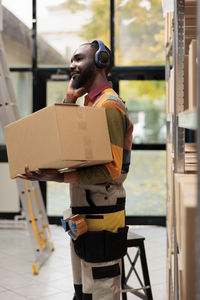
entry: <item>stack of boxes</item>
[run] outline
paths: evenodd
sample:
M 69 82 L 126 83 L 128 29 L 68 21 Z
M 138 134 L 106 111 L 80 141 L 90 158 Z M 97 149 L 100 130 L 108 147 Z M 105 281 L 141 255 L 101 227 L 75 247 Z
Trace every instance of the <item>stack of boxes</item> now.
M 167 222 L 168 244 L 168 255 L 167 260 L 168 266 L 167 270 L 168 278 L 168 289 L 174 289 L 173 283 L 175 274 L 174 257 L 174 247 L 178 247 L 178 272 L 179 300 L 195 300 L 195 216 L 197 204 L 197 159 L 196 144 L 185 144 L 185 170 L 184 174 L 179 174 L 174 172 L 174 150 L 172 144 L 167 144 L 167 181 L 168 185 L 167 190 Z M 197 28 L 196 21 L 197 1 L 191 1 L 185 0 L 185 46 L 184 69 L 184 111 L 191 111 L 195 109 L 197 105 L 196 95 L 197 83 L 197 65 L 196 36 Z M 174 69 L 170 69 L 170 75 L 169 79 L 166 83 L 166 95 L 167 99 L 166 114 L 174 114 Z M 171 31 L 174 29 L 168 27 L 174 25 L 170 18 L 173 14 L 173 12 L 166 14 L 166 47 L 170 46 Z M 173 299 L 170 290 L 168 290 L 169 300 Z M 177 239 L 177 246 L 174 241 L 175 231 Z M 181 110 L 176 113 L 181 113 Z

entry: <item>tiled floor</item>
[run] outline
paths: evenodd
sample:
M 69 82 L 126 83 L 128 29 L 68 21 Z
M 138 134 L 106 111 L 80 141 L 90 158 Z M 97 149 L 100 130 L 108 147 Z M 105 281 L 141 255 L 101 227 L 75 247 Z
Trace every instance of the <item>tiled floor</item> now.
M 31 246 L 29 235 L 26 229 L 0 229 L 0 300 L 28 300 L 32 299 L 43 300 L 70 300 L 73 298 L 72 277 L 69 248 L 69 240 L 61 226 L 51 226 L 52 238 L 55 246 L 55 250 L 41 268 L 38 275 L 33 275 L 32 268 L 32 264 L 35 260 Z M 145 236 L 145 246 L 154 300 L 166 300 L 166 229 L 161 227 L 148 227 L 142 226 L 131 228 L 136 233 Z M 136 279 L 133 274 L 130 283 L 137 287 Z M 128 294 L 128 299 L 133 300 L 140 299 L 132 294 Z M 141 273 L 139 261 L 136 265 L 139 273 Z M 126 265 L 128 268 L 128 263 L 126 260 Z

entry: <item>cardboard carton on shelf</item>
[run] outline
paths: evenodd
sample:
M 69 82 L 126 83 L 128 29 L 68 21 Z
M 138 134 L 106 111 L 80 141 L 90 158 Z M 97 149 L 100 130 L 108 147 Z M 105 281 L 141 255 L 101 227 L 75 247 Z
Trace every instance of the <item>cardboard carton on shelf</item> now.
M 185 8 L 184 6 L 185 17 L 187 17 L 196 16 L 197 10 L 197 2 L 195 1 L 191 1 L 185 0 Z
M 28 164 L 31 170 L 38 168 L 52 168 L 56 169 L 73 168 L 101 164 L 112 161 L 112 154 L 106 116 L 104 108 L 81 107 L 77 105 L 57 104 L 53 104 L 30 115 L 14 122 L 4 127 L 10 172 L 11 178 L 15 178 L 18 173 L 23 174 L 25 164 Z
M 173 22 L 174 18 L 174 12 L 167 12 L 165 18 L 165 45 L 167 46 L 170 42 L 172 39 Z
M 179 300 L 184 300 L 183 295 L 183 271 L 182 262 L 180 256 L 180 254 L 178 254 L 178 277 L 179 293 Z
M 188 92 L 188 55 L 185 55 L 184 58 L 184 110 L 187 110 L 189 106 L 189 102 L 188 97 L 189 97 Z
M 196 264 L 195 257 L 195 234 L 197 201 L 197 191 L 196 184 L 186 183 L 181 185 L 181 194 L 182 204 L 181 208 L 182 212 L 181 211 L 182 218 L 181 216 L 182 230 L 182 255 L 183 277 L 183 299 L 187 299 L 194 300 L 195 298 L 195 268 Z
M 173 67 L 170 71 L 170 91 L 169 106 L 169 113 L 172 114 L 174 113 L 174 69 Z
M 187 27 L 191 26 L 195 26 L 196 27 L 197 25 L 197 21 L 196 16 L 188 17 L 186 15 L 185 20 L 185 26 Z
M 181 197 L 181 192 L 184 186 L 184 185 L 188 185 L 190 184 L 196 191 L 197 187 L 197 175 L 195 174 L 184 174 L 176 173 L 175 176 L 175 193 L 176 213 L 176 219 L 177 239 L 179 250 L 182 251 L 183 243 L 183 230 L 184 224 L 182 224 L 182 210 L 183 200 Z
M 196 93 L 197 87 L 197 64 L 196 60 L 197 56 L 197 42 L 196 40 L 192 40 L 189 47 L 189 51 L 188 68 L 188 73 L 189 83 L 188 87 L 189 101 L 189 109 L 192 109 L 196 107 L 197 105 L 197 91 Z

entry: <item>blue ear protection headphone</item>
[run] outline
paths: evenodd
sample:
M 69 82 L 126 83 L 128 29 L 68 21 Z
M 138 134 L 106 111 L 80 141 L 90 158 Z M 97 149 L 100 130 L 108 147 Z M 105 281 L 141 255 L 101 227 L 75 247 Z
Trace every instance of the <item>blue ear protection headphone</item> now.
M 91 43 L 95 42 L 97 43 L 99 47 L 95 54 L 95 63 L 98 68 L 107 68 L 109 66 L 110 60 L 110 56 L 108 52 L 105 47 L 104 43 L 102 41 L 98 40 L 95 40 Z

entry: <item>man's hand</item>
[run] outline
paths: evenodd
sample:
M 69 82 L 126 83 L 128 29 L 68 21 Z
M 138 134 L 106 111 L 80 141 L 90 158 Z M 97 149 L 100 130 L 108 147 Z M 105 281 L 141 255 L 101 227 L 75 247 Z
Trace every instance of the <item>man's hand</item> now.
M 83 87 L 82 87 L 78 89 L 73 89 L 72 86 L 73 79 L 71 79 L 69 83 L 67 91 L 66 98 L 67 101 L 72 103 L 76 103 L 77 99 L 78 98 L 82 96 L 86 93 L 86 89 Z
M 33 171 L 30 171 L 29 167 L 27 164 L 25 167 L 25 174 L 18 174 L 17 177 L 18 178 L 34 181 L 49 181 L 64 182 L 64 175 L 60 173 L 55 169 L 37 169 Z

